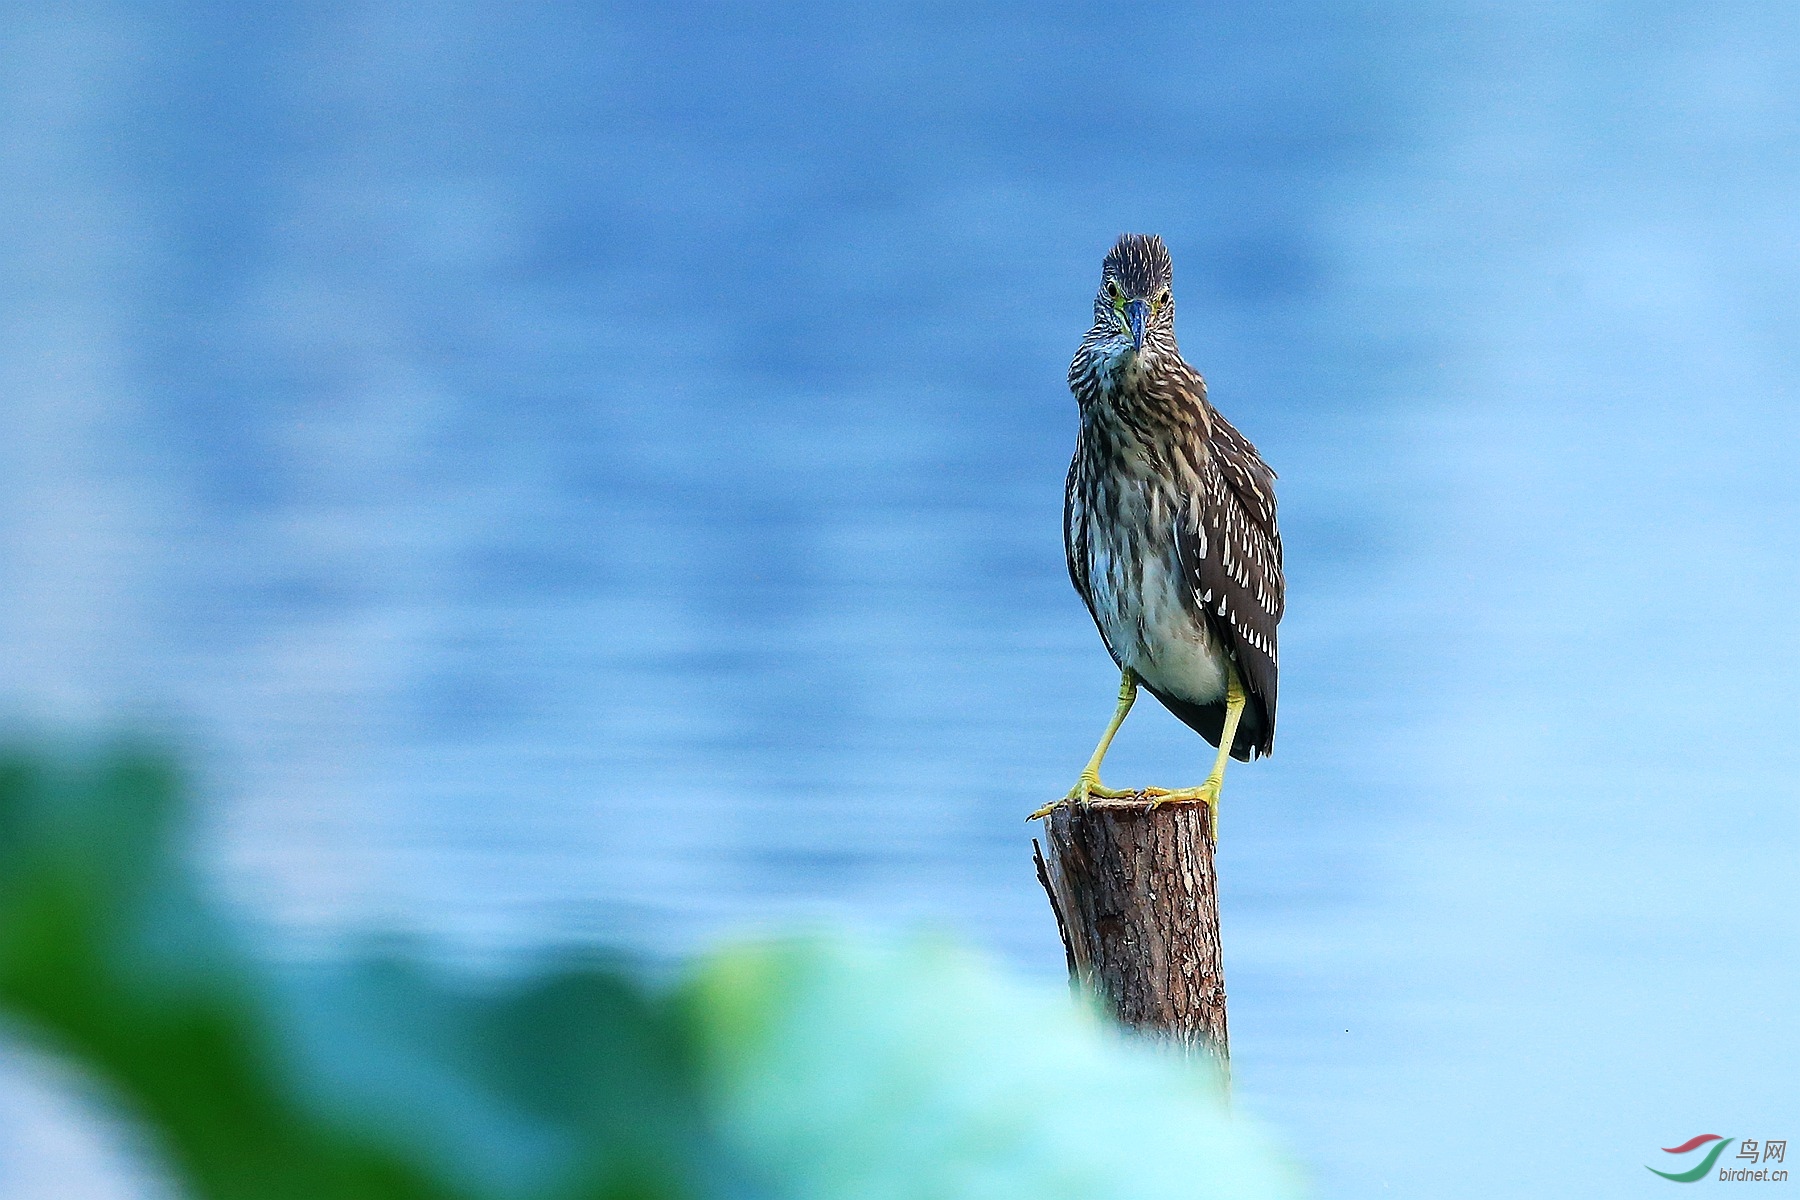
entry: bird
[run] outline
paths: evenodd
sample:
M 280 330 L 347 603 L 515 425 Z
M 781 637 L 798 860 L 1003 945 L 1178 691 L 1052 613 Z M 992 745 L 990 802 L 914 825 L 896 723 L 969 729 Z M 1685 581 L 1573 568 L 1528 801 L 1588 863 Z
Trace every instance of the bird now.
M 1093 798 L 1145 800 L 1149 805 L 1204 802 L 1215 841 L 1226 761 L 1267 755 L 1273 750 L 1278 678 L 1277 628 L 1286 608 L 1282 544 L 1276 516 L 1275 475 L 1255 447 L 1209 402 L 1205 380 L 1183 357 L 1177 345 L 1171 255 L 1159 235 L 1125 234 L 1105 256 L 1092 327 L 1071 362 L 1067 380 L 1079 407 L 1079 431 L 1064 490 L 1064 540 L 1069 574 L 1121 676 L 1116 710 L 1070 793 L 1030 815 L 1037 820 L 1066 802 L 1084 806 Z M 1218 750 L 1212 770 L 1197 788 L 1116 790 L 1101 784 L 1101 762 L 1142 687 Z

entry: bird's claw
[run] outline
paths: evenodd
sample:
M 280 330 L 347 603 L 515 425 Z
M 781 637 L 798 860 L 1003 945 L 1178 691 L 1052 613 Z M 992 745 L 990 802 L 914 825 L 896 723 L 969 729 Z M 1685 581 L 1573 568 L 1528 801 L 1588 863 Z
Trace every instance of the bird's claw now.
M 1217 828 L 1217 817 L 1222 781 L 1210 778 L 1197 787 L 1174 789 L 1150 786 L 1134 790 L 1123 790 L 1108 788 L 1101 784 L 1098 777 L 1084 774 L 1066 796 L 1041 807 L 1027 816 L 1027 821 L 1042 819 L 1064 804 L 1086 807 L 1093 798 L 1143 800 L 1149 810 L 1177 803 L 1204 803 L 1211 812 L 1213 829 Z
M 1203 803 L 1208 809 L 1208 822 L 1215 840 L 1217 836 L 1219 803 L 1222 786 L 1222 779 L 1209 778 L 1197 787 L 1173 790 L 1158 788 L 1146 788 L 1144 793 L 1149 799 L 1148 808 L 1152 810 L 1171 803 Z
M 1084 772 L 1075 784 L 1065 796 L 1034 811 L 1027 818 L 1027 822 L 1044 818 L 1061 805 L 1070 804 L 1085 808 L 1093 798 L 1113 799 L 1133 797 L 1140 793 L 1109 788 L 1103 785 L 1096 773 Z

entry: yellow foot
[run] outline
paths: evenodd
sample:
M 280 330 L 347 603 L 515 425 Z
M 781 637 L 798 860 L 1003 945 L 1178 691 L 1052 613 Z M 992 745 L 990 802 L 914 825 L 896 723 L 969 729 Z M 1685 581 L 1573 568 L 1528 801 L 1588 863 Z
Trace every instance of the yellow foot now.
M 1220 779 L 1209 778 L 1197 787 L 1178 789 L 1146 788 L 1143 793 L 1149 800 L 1149 807 L 1153 809 L 1172 803 L 1203 803 L 1209 808 L 1209 826 L 1216 841 L 1218 826 L 1218 809 L 1222 783 Z
M 1133 791 L 1112 789 L 1104 786 L 1096 773 L 1084 772 L 1079 778 L 1076 784 L 1065 797 L 1040 808 L 1029 815 L 1027 821 L 1044 818 L 1062 804 L 1074 804 L 1085 806 L 1091 798 L 1116 799 L 1128 798 L 1141 794 Z

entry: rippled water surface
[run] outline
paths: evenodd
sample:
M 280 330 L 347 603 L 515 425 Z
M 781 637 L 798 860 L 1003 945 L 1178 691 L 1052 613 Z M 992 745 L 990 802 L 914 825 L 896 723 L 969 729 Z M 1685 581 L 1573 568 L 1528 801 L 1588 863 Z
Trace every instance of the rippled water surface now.
M 1239 1099 L 1281 1126 L 1329 1195 L 1637 1194 L 1649 1156 L 1699 1130 L 1772 1138 L 1800 1131 L 1797 635 L 1800 26 L 1790 8 L 1396 6 L 756 8 L 407 6 L 321 4 L 263 20 L 204 3 L 8 19 L 1 45 L 0 340 L 0 701 L 24 729 L 150 725 L 192 746 L 209 800 L 208 865 L 282 956 L 320 955 L 365 932 L 403 930 L 450 958 L 488 961 L 598 939 L 661 961 L 726 935 L 798 919 L 947 924 L 1045 979 L 1062 969 L 1022 815 L 1069 785 L 1110 709 L 1116 677 L 1063 572 L 1058 508 L 1074 415 L 1063 381 L 1108 243 L 1121 229 L 1159 230 L 1175 250 L 1181 343 L 1221 406 L 1279 470 L 1290 585 L 1277 756 L 1230 774 L 1220 864 Z M 1134 715 L 1108 764 L 1118 781 L 1192 782 L 1206 748 L 1153 704 Z

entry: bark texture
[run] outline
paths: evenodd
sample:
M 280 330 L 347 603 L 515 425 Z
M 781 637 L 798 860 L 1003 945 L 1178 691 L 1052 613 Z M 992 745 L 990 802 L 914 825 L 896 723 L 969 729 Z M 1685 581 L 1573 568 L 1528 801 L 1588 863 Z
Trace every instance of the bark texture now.
M 1125 1025 L 1170 1040 L 1192 1053 L 1211 1057 L 1228 1079 L 1228 1036 L 1213 848 L 1205 805 L 1170 805 L 1152 810 L 1142 801 L 1093 801 L 1087 808 L 1061 804 L 1045 818 L 1045 850 L 1034 841 L 1039 877 L 1049 897 L 1066 949 L 1071 977 L 1101 995 Z

